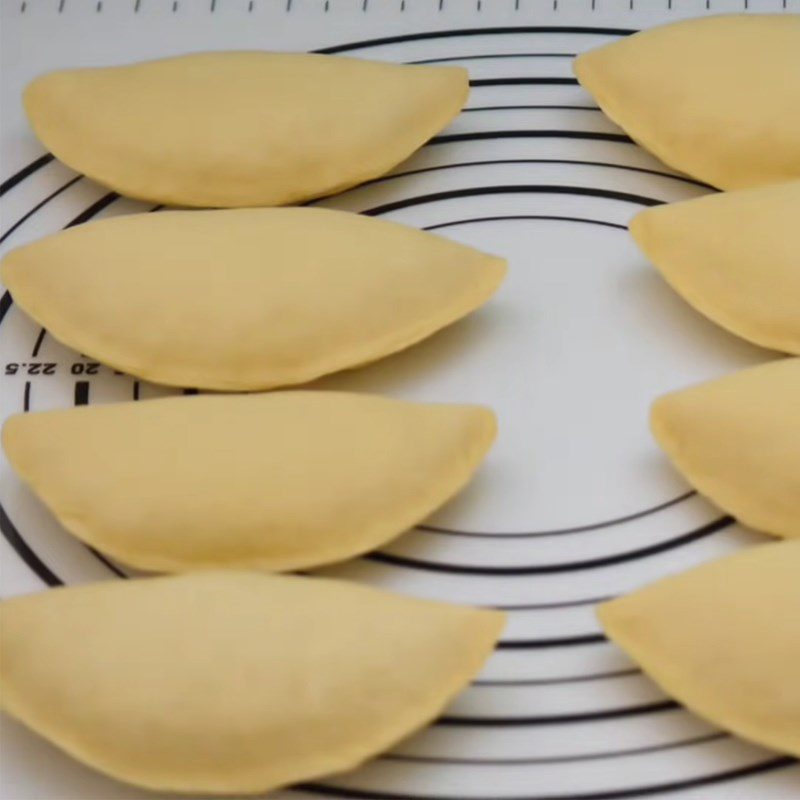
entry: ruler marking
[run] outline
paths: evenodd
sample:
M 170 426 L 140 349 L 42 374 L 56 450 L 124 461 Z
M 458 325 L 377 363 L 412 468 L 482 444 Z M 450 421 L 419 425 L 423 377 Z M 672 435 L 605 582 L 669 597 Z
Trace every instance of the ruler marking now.
M 23 0 L 20 7 L 20 13 L 25 13 L 27 6 L 26 0 Z
M 178 8 L 178 0 L 173 0 L 172 8 L 172 12 L 175 13 L 177 12 Z
M 24 389 L 23 404 L 23 411 L 28 412 L 30 408 L 31 385 L 31 381 L 26 381 Z
M 77 406 L 87 405 L 89 400 L 89 381 L 76 381 L 74 389 L 74 405 Z
M 363 0 L 362 5 L 362 12 L 364 12 L 366 13 L 368 9 L 368 0 Z
M 59 0 L 58 11 L 58 13 L 63 13 L 65 6 L 65 4 L 66 0 Z
M 216 9 L 216 0 L 211 0 L 210 5 L 210 13 L 214 13 Z
M 33 349 L 31 355 L 32 359 L 38 357 L 44 338 L 46 334 L 46 329 L 42 328 L 35 341 Z
M 482 2 L 481 0 L 477 0 L 476 7 L 477 12 L 481 12 L 482 8 Z

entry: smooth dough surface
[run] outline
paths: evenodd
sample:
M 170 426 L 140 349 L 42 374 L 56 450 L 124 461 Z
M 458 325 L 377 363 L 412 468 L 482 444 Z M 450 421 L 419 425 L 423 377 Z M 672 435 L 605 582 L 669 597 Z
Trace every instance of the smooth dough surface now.
M 608 636 L 628 653 L 668 694 L 699 715 L 729 731 L 764 746 L 800 756 L 800 681 L 797 674 L 800 661 L 800 541 L 761 545 L 661 581 L 600 606 L 597 614 Z
M 580 84 L 594 96 L 603 111 L 641 145 L 670 166 L 721 189 L 735 189 L 800 178 L 800 14 L 738 15 L 705 16 L 652 28 L 578 56 L 573 67 Z
M 482 305 L 495 291 L 506 274 L 506 261 L 444 238 L 392 222 L 329 209 L 289 208 L 167 212 L 123 216 L 68 229 L 12 251 L 2 261 L 2 280 L 19 306 L 63 343 L 117 369 L 157 383 L 231 391 L 261 389 L 306 382 L 325 374 L 364 364 L 410 346 Z
M 800 537 L 800 358 L 786 358 L 662 396 L 654 403 L 651 413 L 651 427 L 656 439 L 676 467 L 697 490 L 746 525 L 763 532 L 785 537 Z
M 481 406 L 412 403 L 372 395 L 311 391 L 232 396 L 216 395 L 170 398 L 22 414 L 9 417 L 3 428 L 3 447 L 13 467 L 68 530 L 89 544 L 133 566 L 153 571 L 182 571 L 210 566 L 292 570 L 342 560 L 379 546 L 428 516 L 467 483 L 493 442 L 497 428 L 493 412 Z
M 800 355 L 800 180 L 786 183 L 711 195 L 691 200 L 654 207 L 638 214 L 630 223 L 630 231 L 639 246 L 672 287 L 699 311 L 734 334 L 764 347 Z
M 24 91 L 24 106 L 34 131 L 45 146 L 66 164 L 124 195 L 165 204 L 227 207 L 288 204 L 334 193 L 381 175 L 410 155 L 457 115 L 469 94 L 468 72 L 463 68 L 396 64 L 327 55 L 238 51 L 199 53 L 128 65 L 58 71 L 37 78 Z
M 231 571 L 91 584 L 6 600 L 0 606 L 0 697 L 5 710 L 71 755 L 108 775 L 152 790 L 236 794 L 255 792 L 354 768 L 432 720 L 476 674 L 490 654 L 505 622 L 501 613 L 409 598 L 350 583 L 293 576 L 270 576 Z

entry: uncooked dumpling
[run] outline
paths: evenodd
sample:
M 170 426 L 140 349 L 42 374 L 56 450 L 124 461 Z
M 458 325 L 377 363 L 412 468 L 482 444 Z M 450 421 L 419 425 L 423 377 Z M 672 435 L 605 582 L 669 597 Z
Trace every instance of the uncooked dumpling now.
M 630 224 L 630 230 L 637 243 L 674 289 L 699 311 L 729 331 L 761 346 L 800 355 L 800 180 L 782 184 L 717 194 L 649 209 L 637 215 Z
M 608 636 L 628 653 L 664 691 L 694 712 L 725 729 L 761 745 L 800 756 L 800 582 L 800 541 L 759 546 L 661 581 L 599 607 L 598 616 Z
M 411 66 L 326 55 L 237 51 L 200 53 L 128 65 L 53 72 L 33 80 L 24 93 L 24 106 L 37 137 L 64 163 L 124 195 L 166 204 L 223 207 L 290 204 L 333 193 L 381 175 L 410 155 L 456 116 L 469 95 L 468 72 L 460 67 Z
M 125 216 L 71 228 L 10 252 L 3 261 L 2 278 L 15 302 L 65 344 L 115 368 L 157 383 L 223 390 L 253 390 L 306 382 L 322 375 L 369 362 L 412 345 L 480 306 L 493 294 L 506 273 L 505 261 L 452 241 L 396 223 L 333 210 L 309 208 L 176 211 Z
M 734 189 L 800 178 L 800 14 L 755 15 L 749 14 L 695 18 L 646 30 L 578 56 L 573 70 L 582 86 L 593 95 L 604 112 L 640 144 L 669 165 L 720 188 Z
M 268 576 L 242 572 L 206 572 L 182 576 L 85 585 L 7 600 L 0 604 L 2 706 L 6 711 L 79 760 L 118 779 L 160 792 L 251 793 L 350 769 L 386 749 L 436 717 L 481 668 L 501 632 L 505 618 L 500 613 L 404 597 L 353 584 L 292 576 Z
M 342 560 L 377 547 L 425 518 L 465 485 L 489 449 L 497 430 L 493 413 L 484 407 L 405 402 L 371 395 L 312 391 L 233 396 L 217 395 L 172 398 L 15 415 L 3 427 L 3 445 L 10 462 L 68 530 L 87 543 L 137 568 L 159 571 L 181 571 L 206 567 L 254 567 L 272 570 L 290 570 Z
M 800 537 L 800 358 L 788 358 L 746 370 L 661 397 L 652 405 L 651 426 L 656 439 L 677 468 L 696 489 L 743 523 L 755 529 L 778 536 Z

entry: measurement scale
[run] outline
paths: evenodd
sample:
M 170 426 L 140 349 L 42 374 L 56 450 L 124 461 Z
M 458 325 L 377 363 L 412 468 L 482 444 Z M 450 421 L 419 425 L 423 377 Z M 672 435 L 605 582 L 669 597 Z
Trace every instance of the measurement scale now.
M 33 139 L 18 102 L 24 83 L 48 69 L 116 63 L 206 49 L 310 50 L 393 61 L 465 65 L 473 87 L 468 105 L 453 124 L 388 176 L 319 204 L 369 214 L 423 228 L 509 258 L 507 282 L 488 306 L 420 345 L 372 366 L 320 380 L 317 387 L 376 392 L 409 399 L 484 403 L 496 408 L 502 433 L 472 487 L 425 523 L 374 554 L 321 572 L 426 597 L 506 608 L 511 622 L 484 672 L 433 725 L 358 771 L 273 795 L 281 799 L 326 797 L 429 800 L 605 800 L 670 793 L 679 798 L 787 798 L 800 795 L 800 770 L 793 761 L 725 734 L 673 703 L 603 636 L 592 611 L 596 602 L 766 539 L 740 527 L 697 495 L 672 470 L 647 433 L 647 406 L 664 391 L 775 358 L 773 354 L 736 339 L 699 316 L 671 291 L 638 253 L 625 227 L 641 207 L 703 195 L 709 189 L 668 169 L 631 142 L 576 83 L 571 72 L 572 55 L 649 26 L 688 16 L 736 11 L 788 13 L 800 11 L 798 0 L 134 0 L 4 0 L 0 212 L 3 251 L 71 225 L 152 208 L 119 198 L 52 159 Z M 154 398 L 176 392 L 128 377 L 62 346 L 16 308 L 6 293 L 0 307 L 1 413 Z M 2 561 L 4 595 L 101 579 L 123 579 L 132 572 L 70 538 L 2 461 Z M 154 796 L 94 774 L 11 721 L 4 719 L 0 799 L 11 800 L 119 800 Z

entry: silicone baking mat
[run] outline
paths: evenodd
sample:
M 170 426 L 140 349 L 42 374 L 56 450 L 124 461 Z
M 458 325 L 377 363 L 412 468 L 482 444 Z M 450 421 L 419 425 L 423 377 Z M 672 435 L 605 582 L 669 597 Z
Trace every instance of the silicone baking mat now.
M 22 86 L 42 70 L 115 63 L 204 49 L 305 49 L 392 61 L 464 65 L 470 69 L 472 89 L 467 108 L 451 126 L 384 179 L 324 201 L 324 205 L 377 215 L 433 231 L 510 258 L 510 277 L 490 305 L 419 346 L 374 365 L 320 381 L 317 385 L 417 399 L 487 403 L 497 409 L 502 433 L 474 484 L 433 518 L 376 553 L 323 572 L 408 593 L 508 609 L 511 623 L 483 673 L 433 725 L 356 772 L 279 794 L 282 799 L 321 797 L 453 800 L 599 800 L 671 793 L 682 798 L 800 798 L 800 770 L 793 761 L 731 737 L 673 703 L 602 635 L 592 611 L 597 601 L 761 541 L 696 495 L 668 465 L 647 434 L 647 405 L 661 392 L 775 357 L 719 331 L 672 293 L 634 247 L 625 230 L 631 216 L 645 206 L 699 195 L 709 190 L 654 161 L 607 120 L 571 76 L 572 55 L 672 18 L 727 11 L 789 13 L 800 10 L 798 0 L 274 0 L 2 0 L 2 246 L 7 249 L 73 224 L 149 208 L 110 193 L 47 156 L 27 128 L 19 103 Z M 0 311 L 0 367 L 3 371 L 2 413 L 163 396 L 171 391 L 134 380 L 65 348 L 19 311 L 5 293 Z M 84 547 L 64 532 L 2 462 L 2 586 L 4 596 L 58 585 L 127 577 L 128 571 Z M 5 800 L 118 800 L 153 796 L 107 779 L 75 763 L 7 718 L 3 721 L 0 796 Z

